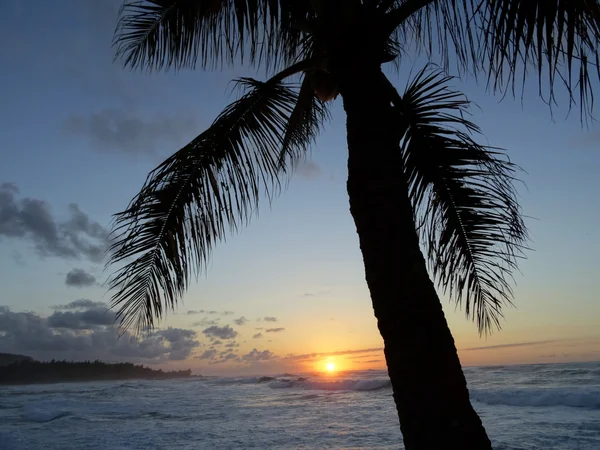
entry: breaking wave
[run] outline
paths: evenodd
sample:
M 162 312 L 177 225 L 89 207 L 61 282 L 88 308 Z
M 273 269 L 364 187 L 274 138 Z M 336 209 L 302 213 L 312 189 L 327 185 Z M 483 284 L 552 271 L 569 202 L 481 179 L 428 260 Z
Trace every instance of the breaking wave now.
M 207 383 L 219 385 L 252 384 L 267 386 L 272 389 L 282 389 L 293 388 L 309 390 L 344 391 L 372 391 L 391 388 L 391 383 L 388 377 L 366 378 L 335 378 L 327 379 L 317 376 L 302 376 L 286 373 L 281 376 L 260 376 L 254 377 L 222 378 L 204 379 Z
M 42 423 L 49 422 L 63 418 L 68 417 L 73 415 L 73 413 L 68 411 L 57 410 L 47 409 L 46 410 L 40 409 L 29 409 L 31 410 L 24 411 L 23 418 L 26 421 Z
M 594 385 L 580 386 L 574 373 L 568 373 L 568 377 L 572 384 L 568 387 L 535 387 L 531 386 L 533 379 L 526 382 L 529 386 L 513 386 L 475 387 L 471 384 L 470 391 L 471 401 L 491 405 L 499 405 L 525 407 L 563 407 L 586 408 L 596 410 L 600 409 L 600 385 Z M 353 377 L 360 374 L 348 373 L 351 377 L 332 378 L 320 376 L 313 376 L 301 377 L 297 375 L 248 377 L 240 378 L 221 378 L 210 381 L 219 385 L 235 384 L 254 384 L 261 388 L 267 387 L 274 390 L 285 389 L 332 391 L 376 391 L 390 389 L 392 384 L 389 379 L 381 373 Z
M 304 379 L 298 379 L 294 380 L 288 379 L 278 379 L 270 382 L 269 387 L 274 389 L 283 388 L 301 388 L 311 390 L 322 390 L 335 391 L 339 390 L 348 391 L 371 391 L 389 388 L 391 387 L 391 383 L 389 379 L 374 379 L 356 380 L 348 379 L 325 381 L 320 380 L 316 381 L 311 381 Z
M 563 406 L 596 409 L 600 409 L 600 389 L 570 387 L 572 388 L 533 388 L 499 389 L 470 389 L 470 395 L 472 400 L 478 402 L 493 405 L 522 406 L 529 407 L 556 407 Z

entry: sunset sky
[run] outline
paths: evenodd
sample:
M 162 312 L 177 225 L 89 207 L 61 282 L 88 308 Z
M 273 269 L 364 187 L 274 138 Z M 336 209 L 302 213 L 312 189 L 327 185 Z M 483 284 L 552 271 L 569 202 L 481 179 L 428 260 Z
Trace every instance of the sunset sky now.
M 356 233 L 349 213 L 346 189 L 345 119 L 339 98 L 332 107 L 333 119 L 288 188 L 270 207 L 266 202 L 249 228 L 216 247 L 208 272 L 192 286 L 175 315 L 171 313 L 154 334 L 139 342 L 116 338 L 110 315 L 103 310 L 110 297 L 101 285 L 106 278 L 101 257 L 112 214 L 123 209 L 142 184 L 148 172 L 164 158 L 203 131 L 236 94 L 231 92 L 230 79 L 241 76 L 265 77 L 249 69 L 168 73 L 133 73 L 112 62 L 111 38 L 120 1 L 66 0 L 31 2 L 7 0 L 0 3 L 0 146 L 0 351 L 26 354 L 38 358 L 127 360 L 211 374 L 237 374 L 322 369 L 331 361 L 339 369 L 384 368 L 381 339 L 378 333 L 365 282 Z M 534 247 L 516 275 L 515 308 L 506 308 L 502 331 L 480 339 L 474 324 L 444 298 L 444 307 L 464 365 L 600 360 L 600 176 L 600 126 L 582 128 L 577 109 L 567 118 L 568 103 L 554 109 L 554 121 L 547 106 L 537 96 L 536 76 L 526 85 L 524 102 L 485 93 L 485 80 L 465 79 L 454 84 L 476 103 L 473 120 L 480 125 L 489 144 L 508 149 L 511 159 L 525 169 L 519 189 Z M 401 91 L 411 71 L 420 70 L 422 62 L 405 60 L 400 74 L 392 77 Z

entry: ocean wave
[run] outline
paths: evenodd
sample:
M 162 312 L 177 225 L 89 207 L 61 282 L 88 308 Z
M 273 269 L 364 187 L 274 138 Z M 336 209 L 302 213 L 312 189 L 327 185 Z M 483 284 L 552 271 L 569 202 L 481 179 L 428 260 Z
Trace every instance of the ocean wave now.
M 574 407 L 594 409 L 600 409 L 600 390 L 591 388 L 577 388 L 533 388 L 511 389 L 470 389 L 470 396 L 473 401 L 491 405 L 523 406 L 538 407 Z
M 115 387 L 121 389 L 133 389 L 137 390 L 142 388 L 142 386 L 134 384 L 128 383 L 123 383 Z
M 73 416 L 73 413 L 69 411 L 59 410 L 52 410 L 33 409 L 23 412 L 23 420 L 31 422 L 45 423 L 71 416 Z
M 266 378 L 274 378 L 272 377 L 262 377 L 252 376 L 254 377 L 222 378 L 206 378 L 204 381 L 211 384 L 222 385 L 250 384 L 256 384 L 264 382 Z
M 314 381 L 303 379 L 292 380 L 288 379 L 278 379 L 270 382 L 268 386 L 273 389 L 288 388 L 301 388 L 309 390 L 332 390 L 336 391 L 340 390 L 347 391 L 373 391 L 392 387 L 389 379 L 373 379 L 355 380 L 349 379 L 325 381 L 322 380 Z
M 498 386 L 483 385 L 474 382 L 470 386 L 470 396 L 472 401 L 492 405 L 498 405 L 532 407 L 565 407 L 586 408 L 596 410 L 600 409 L 600 387 L 595 384 L 591 385 L 589 379 L 578 379 L 571 371 L 569 378 L 569 387 L 539 386 L 551 382 L 547 377 L 537 374 L 525 379 L 519 377 L 504 381 Z M 232 378 L 219 378 L 208 382 L 221 385 L 244 384 L 256 384 L 257 388 L 284 389 L 298 389 L 314 391 L 360 391 L 365 392 L 382 390 L 391 388 L 391 381 L 381 373 L 377 373 L 375 377 L 363 374 L 363 376 L 349 377 L 347 373 L 337 377 L 326 376 L 321 374 L 305 378 L 297 375 L 287 377 L 283 376 L 263 376 Z
M 258 377 L 257 382 L 260 383 L 268 382 L 273 381 L 277 378 L 269 376 L 260 376 L 262 377 Z

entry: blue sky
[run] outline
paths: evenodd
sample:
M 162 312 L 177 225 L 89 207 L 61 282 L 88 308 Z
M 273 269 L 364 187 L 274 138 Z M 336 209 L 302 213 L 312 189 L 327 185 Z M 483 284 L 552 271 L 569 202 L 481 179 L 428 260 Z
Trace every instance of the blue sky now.
M 111 42 L 119 1 L 64 0 L 30 3 L 8 0 L 0 4 L 0 44 L 2 99 L 0 103 L 0 183 L 12 183 L 0 198 L 24 208 L 26 198 L 46 214 L 46 225 L 55 225 L 58 236 L 44 235 L 40 229 L 21 233 L 2 228 L 2 203 L 0 209 L 0 304 L 8 307 L 3 314 L 29 313 L 43 319 L 58 311 L 52 307 L 84 298 L 94 302 L 108 301 L 107 291 L 96 282 L 73 287 L 66 284 L 67 273 L 78 268 L 101 282 L 107 277 L 88 245 L 98 244 L 93 226 L 109 228 L 111 214 L 121 210 L 140 187 L 148 171 L 208 126 L 225 105 L 236 99 L 229 83 L 234 76 L 265 76 L 248 68 L 207 72 L 133 73 L 112 62 Z M 338 358 L 340 366 L 349 365 L 350 356 L 327 354 L 334 352 L 377 349 L 381 347 L 363 275 L 362 261 L 345 191 L 346 152 L 343 109 L 339 98 L 332 107 L 334 118 L 313 149 L 309 162 L 295 175 L 288 189 L 270 207 L 265 203 L 250 227 L 216 248 L 208 273 L 191 288 L 177 314 L 168 318 L 162 327 L 196 332 L 185 359 L 172 358 L 171 365 L 192 366 L 205 371 L 241 371 L 259 363 L 275 369 L 286 366 L 283 356 L 316 353 L 315 365 L 325 358 Z M 527 83 L 523 101 L 486 94 L 485 85 L 468 78 L 454 83 L 476 103 L 473 120 L 480 125 L 490 145 L 506 148 L 511 159 L 525 169 L 519 191 L 535 249 L 520 266 L 514 308 L 507 308 L 503 331 L 481 341 L 474 326 L 449 304 L 444 305 L 464 363 L 472 364 L 600 359 L 599 301 L 600 237 L 598 233 L 600 178 L 600 128 L 595 124 L 584 130 L 575 109 L 567 119 L 567 103 L 554 109 L 554 122 L 547 107 L 538 97 L 534 78 Z M 208 365 L 210 360 L 194 358 L 213 348 L 205 324 L 213 320 L 208 314 L 184 314 L 189 310 L 234 311 L 233 315 L 214 314 L 216 327 L 233 326 L 239 355 L 248 355 L 246 367 Z M 422 63 L 405 61 L 399 75 L 392 76 L 401 91 L 410 71 L 421 69 Z M 175 343 L 164 337 L 165 358 L 156 361 L 167 364 L 169 350 Z M 265 326 L 264 317 L 277 317 L 277 326 Z M 35 355 L 46 355 L 32 344 Z M 505 346 L 486 349 L 466 350 L 488 346 Z M 232 320 L 246 317 L 238 326 Z M 268 328 L 286 330 L 265 333 Z

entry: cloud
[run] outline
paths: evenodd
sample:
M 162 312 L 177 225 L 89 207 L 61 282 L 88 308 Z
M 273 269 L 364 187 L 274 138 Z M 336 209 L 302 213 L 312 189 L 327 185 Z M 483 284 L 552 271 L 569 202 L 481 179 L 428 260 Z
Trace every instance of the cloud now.
M 490 346 L 473 347 L 469 348 L 462 349 L 459 351 L 474 351 L 494 349 L 508 348 L 529 346 L 533 346 L 546 344 L 553 343 L 557 342 L 557 340 L 545 340 L 541 341 L 534 341 L 514 343 L 494 345 Z
M 220 320 L 220 318 L 212 319 L 206 318 L 206 317 L 198 321 L 195 322 L 191 325 L 195 327 L 202 326 L 207 327 L 205 326 L 217 325 Z
M 65 280 L 65 284 L 70 287 L 85 287 L 94 285 L 96 281 L 96 278 L 82 269 L 75 268 L 67 273 Z
M 359 362 L 363 364 L 372 363 L 376 363 L 383 362 L 383 360 L 381 359 L 371 359 L 373 360 L 361 361 Z
M 282 332 L 286 329 L 282 327 L 278 327 L 280 328 L 270 328 L 265 330 L 265 332 L 269 333 L 273 333 Z
M 116 318 L 115 313 L 105 307 L 95 307 L 81 311 L 56 311 L 46 319 L 49 327 L 54 328 L 59 328 L 77 330 L 90 330 L 100 326 L 108 326 L 113 324 Z
M 247 321 L 247 319 L 243 316 L 239 318 L 234 320 L 234 322 L 236 325 L 243 326 Z
M 359 360 L 372 357 L 372 355 L 367 353 L 368 354 L 364 354 L 356 356 L 348 356 L 344 359 L 351 360 Z
M 219 364 L 231 361 L 239 361 L 240 357 L 236 354 L 232 352 L 226 353 L 228 352 L 222 352 L 219 354 L 220 358 L 221 359 L 211 361 L 210 364 Z
M 227 339 L 232 339 L 236 337 L 238 333 L 228 325 L 222 327 L 216 326 L 212 326 L 205 329 L 201 332 L 208 337 L 212 337 L 226 340 Z
M 93 221 L 74 203 L 68 205 L 69 216 L 67 220 L 59 221 L 53 215 L 50 207 L 45 201 L 26 197 L 19 198 L 19 190 L 17 186 L 11 183 L 2 183 L 0 187 L 0 237 L 25 240 L 30 242 L 39 255 L 46 257 L 51 256 L 69 259 L 86 259 L 96 262 L 100 262 L 108 244 L 108 231 L 98 223 Z
M 168 359 L 171 360 L 184 360 L 189 357 L 194 348 L 198 347 L 200 344 L 196 339 L 197 334 L 194 330 L 174 328 L 170 327 L 168 329 L 155 332 L 156 337 L 157 336 L 163 337 L 169 344 L 170 349 Z
M 80 361 L 82 360 L 129 361 L 140 363 L 154 363 L 186 359 L 200 344 L 196 338 L 196 331 L 171 328 L 150 333 L 137 340 L 127 332 L 120 338 L 116 327 L 112 326 L 113 314 L 109 311 L 98 307 L 66 313 L 57 311 L 46 318 L 31 312 L 14 312 L 3 306 L 0 310 L 0 352 L 24 354 L 40 360 L 61 359 Z
M 278 319 L 276 317 L 270 316 L 266 316 L 268 317 L 264 317 L 262 320 L 269 322 L 277 322 Z M 260 318 L 259 321 L 261 320 Z
M 241 357 L 245 361 L 250 362 L 261 361 L 265 361 L 270 360 L 275 358 L 275 354 L 269 350 L 259 351 L 255 348 L 249 352 Z
M 320 353 L 302 354 L 298 355 L 290 354 L 285 357 L 285 359 L 298 360 L 302 360 L 319 358 L 331 356 L 336 356 L 353 355 L 367 353 L 371 353 L 383 351 L 383 348 L 366 348 L 368 349 L 363 349 L 347 350 L 330 352 Z
M 217 350 L 213 349 L 209 349 L 209 350 L 204 351 L 201 355 L 197 356 L 197 359 L 208 359 L 206 360 L 214 359 L 217 353 Z
M 253 335 L 253 339 L 259 339 L 263 337 L 263 335 L 260 331 L 259 333 L 257 333 Z
M 312 161 L 306 161 L 306 162 L 299 164 L 297 168 L 297 173 L 301 178 L 310 179 L 315 179 L 321 176 L 322 170 L 319 165 Z
M 95 302 L 91 300 L 87 299 L 79 299 L 64 305 L 57 305 L 53 307 L 53 309 L 60 310 L 68 310 L 86 308 L 90 308 L 103 307 L 107 308 L 107 304 L 103 302 Z
M 219 314 L 227 316 L 227 315 L 231 315 L 236 314 L 232 311 L 224 311 L 220 312 L 215 310 L 206 310 L 203 309 L 199 310 L 188 310 L 185 315 L 193 315 L 204 314 L 215 315 Z
M 123 109 L 106 108 L 89 114 L 70 115 L 64 123 L 64 127 L 66 131 L 76 136 L 82 136 L 88 139 L 96 149 L 103 151 L 114 151 L 132 154 L 154 154 L 157 144 L 163 141 L 183 140 L 189 138 L 198 131 L 198 125 L 191 117 L 176 117 L 158 116 L 152 119 L 144 117 L 133 110 Z
M 274 360 L 278 359 L 276 355 L 269 350 L 258 351 L 255 347 L 249 352 L 241 356 L 237 354 L 235 348 L 239 347 L 239 344 L 234 341 L 225 345 L 225 350 L 220 351 L 215 348 L 208 349 L 196 357 L 197 359 L 208 360 L 211 365 L 221 364 L 229 362 L 245 363 L 251 365 L 262 362 Z

